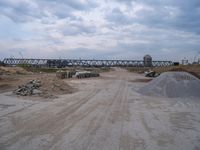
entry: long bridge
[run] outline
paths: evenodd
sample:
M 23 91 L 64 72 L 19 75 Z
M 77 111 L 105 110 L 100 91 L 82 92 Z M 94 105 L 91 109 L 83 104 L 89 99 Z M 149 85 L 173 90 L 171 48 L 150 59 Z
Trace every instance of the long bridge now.
M 32 66 L 37 66 L 56 67 L 60 67 L 58 68 L 74 66 L 91 67 L 165 67 L 173 65 L 173 62 L 171 61 L 149 61 L 149 62 L 141 60 L 104 60 L 82 59 L 36 59 L 18 58 L 5 58 L 3 61 L 3 63 L 9 66 L 21 65 L 24 64 Z

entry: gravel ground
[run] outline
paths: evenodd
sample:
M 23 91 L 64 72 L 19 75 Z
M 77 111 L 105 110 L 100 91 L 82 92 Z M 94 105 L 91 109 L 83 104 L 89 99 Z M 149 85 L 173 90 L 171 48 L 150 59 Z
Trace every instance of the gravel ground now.
M 98 78 L 76 80 L 65 80 L 71 86 L 79 90 L 76 93 L 62 95 L 58 98 L 51 101 L 43 101 L 39 99 L 36 101 L 32 101 L 28 98 L 23 100 L 9 95 L 11 93 L 4 93 L 0 94 L 0 149 L 17 150 L 107 150 L 161 150 L 167 150 L 171 149 L 176 150 L 196 150 L 200 149 L 200 103 L 199 99 L 179 98 L 164 98 L 145 96 L 136 92 L 137 90 L 149 83 L 143 82 L 131 82 L 137 80 L 146 79 L 140 75 L 128 72 L 121 69 L 116 69 L 115 71 L 104 73 Z

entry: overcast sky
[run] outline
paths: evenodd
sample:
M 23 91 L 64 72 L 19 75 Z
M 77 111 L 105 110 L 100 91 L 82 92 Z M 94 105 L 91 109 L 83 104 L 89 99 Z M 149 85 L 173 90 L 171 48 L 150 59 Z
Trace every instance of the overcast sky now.
M 200 0 L 0 0 L 0 59 L 7 57 L 19 57 L 36 58 L 61 58 L 116 59 L 141 59 L 146 54 L 151 54 L 154 60 L 174 60 L 179 61 L 185 57 L 192 61 L 200 51 Z

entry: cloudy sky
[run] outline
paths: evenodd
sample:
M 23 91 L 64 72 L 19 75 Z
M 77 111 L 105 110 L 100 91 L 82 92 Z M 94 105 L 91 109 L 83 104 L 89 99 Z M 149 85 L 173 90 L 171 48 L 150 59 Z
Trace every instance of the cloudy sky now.
M 0 0 L 0 59 L 7 57 L 47 58 L 61 58 L 116 59 L 141 59 L 145 54 L 149 54 L 153 56 L 154 60 L 174 60 L 179 61 L 185 57 L 190 60 L 193 60 L 195 55 L 200 54 L 200 0 Z

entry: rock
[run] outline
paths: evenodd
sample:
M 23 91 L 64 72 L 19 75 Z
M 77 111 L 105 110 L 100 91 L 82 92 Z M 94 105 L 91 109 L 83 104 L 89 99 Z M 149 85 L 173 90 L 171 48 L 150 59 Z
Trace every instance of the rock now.
M 42 91 L 38 90 L 39 89 L 34 89 L 33 91 L 33 95 L 38 95 L 42 94 Z
M 154 71 L 149 71 L 145 72 L 145 77 L 156 77 L 160 75 L 158 74 Z
M 28 84 L 18 86 L 18 88 L 12 92 L 18 95 L 24 96 L 28 96 L 38 94 L 42 94 L 42 91 L 38 90 L 38 89 L 41 85 L 41 81 L 37 80 L 32 80 L 27 83 Z

